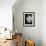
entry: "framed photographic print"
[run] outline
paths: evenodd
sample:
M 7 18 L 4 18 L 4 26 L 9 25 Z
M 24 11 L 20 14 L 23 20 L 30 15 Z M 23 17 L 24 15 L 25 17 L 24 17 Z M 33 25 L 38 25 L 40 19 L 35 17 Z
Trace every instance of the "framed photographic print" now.
M 35 12 L 23 12 L 23 26 L 26 27 L 34 27 L 35 25 Z

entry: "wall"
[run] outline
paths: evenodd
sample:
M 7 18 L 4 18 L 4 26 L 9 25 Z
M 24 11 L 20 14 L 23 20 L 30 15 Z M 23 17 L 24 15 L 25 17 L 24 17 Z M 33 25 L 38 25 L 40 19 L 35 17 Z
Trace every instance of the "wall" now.
M 36 44 L 36 46 L 41 46 L 41 1 L 40 0 L 23 0 L 23 1 L 21 1 L 21 3 L 19 3 L 20 4 L 16 3 L 16 5 L 13 6 L 14 19 L 15 19 L 14 25 L 15 24 L 15 29 L 17 29 L 18 32 L 22 32 L 23 33 L 23 36 L 25 40 L 27 38 L 28 39 L 34 40 L 35 43 Z M 35 12 L 35 27 L 25 27 L 23 26 L 23 12 Z M 19 0 L 17 1 L 20 2 Z M 18 4 L 18 5 L 17 4 Z M 17 6 L 16 6 L 17 5 Z
M 41 38 L 42 42 L 42 46 L 46 46 L 46 0 L 42 0 L 41 3 L 41 37 L 42 39 Z
M 6 27 L 10 29 L 12 29 L 12 8 L 13 4 L 17 1 L 15 0 L 0 0 L 0 27 Z

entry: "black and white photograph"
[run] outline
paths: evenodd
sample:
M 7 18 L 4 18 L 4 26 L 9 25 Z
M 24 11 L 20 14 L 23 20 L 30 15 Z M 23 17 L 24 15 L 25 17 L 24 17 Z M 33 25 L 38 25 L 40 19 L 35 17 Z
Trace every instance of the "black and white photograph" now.
M 23 26 L 30 27 L 31 27 L 35 25 L 35 12 L 24 12 L 23 15 Z

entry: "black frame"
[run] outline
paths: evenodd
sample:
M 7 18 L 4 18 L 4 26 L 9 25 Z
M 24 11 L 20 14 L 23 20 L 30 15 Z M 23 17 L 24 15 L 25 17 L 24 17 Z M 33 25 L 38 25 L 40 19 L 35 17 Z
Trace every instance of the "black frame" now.
M 35 12 L 23 12 L 23 26 L 26 27 L 34 27 L 35 25 Z M 28 19 L 27 20 L 27 18 L 28 18 Z

